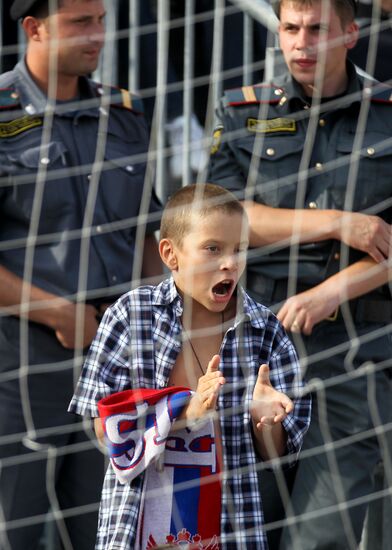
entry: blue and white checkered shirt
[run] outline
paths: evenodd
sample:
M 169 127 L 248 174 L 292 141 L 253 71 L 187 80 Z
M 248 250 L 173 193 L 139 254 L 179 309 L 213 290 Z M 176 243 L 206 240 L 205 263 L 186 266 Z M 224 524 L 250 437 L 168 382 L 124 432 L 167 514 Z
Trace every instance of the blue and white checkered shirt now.
M 249 407 L 260 364 L 269 364 L 271 384 L 277 389 L 290 395 L 295 405 L 294 410 L 283 422 L 288 437 L 287 454 L 295 461 L 309 424 L 311 403 L 308 396 L 302 397 L 302 383 L 295 349 L 277 319 L 268 309 L 253 300 L 239 287 L 239 310 L 234 325 L 226 332 L 220 350 L 220 369 L 227 381 L 219 397 L 219 414 L 222 436 L 224 475 L 222 483 L 221 543 L 222 550 L 235 550 L 248 548 L 264 550 L 268 548 L 265 534 L 261 499 L 258 485 L 257 470 L 262 467 L 262 460 L 254 449 Z M 162 388 L 167 386 L 169 377 L 182 345 L 182 331 L 181 318 L 183 306 L 172 277 L 156 287 L 148 286 L 141 287 L 124 295 L 106 311 L 86 359 L 69 411 L 81 415 L 98 416 L 97 401 L 112 393 L 132 388 Z M 129 485 L 120 485 L 109 466 L 104 483 L 100 511 L 96 550 L 130 550 L 134 548 L 143 482 L 143 475 Z

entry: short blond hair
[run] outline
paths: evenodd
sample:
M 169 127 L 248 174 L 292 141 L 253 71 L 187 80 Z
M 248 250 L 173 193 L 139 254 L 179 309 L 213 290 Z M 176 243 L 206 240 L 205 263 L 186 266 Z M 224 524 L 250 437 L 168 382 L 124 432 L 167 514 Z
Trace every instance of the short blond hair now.
M 356 13 L 357 0 L 331 0 L 331 3 L 337 14 L 343 26 L 355 20 Z M 312 6 L 313 4 L 322 2 L 324 0 L 273 0 L 272 4 L 276 14 L 280 19 L 280 9 L 282 5 L 290 2 L 297 5 L 301 8 Z
M 193 214 L 203 217 L 215 212 L 222 212 L 229 215 L 236 214 L 247 217 L 245 211 L 242 205 L 235 195 L 222 187 L 218 185 L 209 183 L 199 184 L 193 184 L 183 187 L 171 196 L 165 206 L 161 220 L 160 233 L 160 239 L 170 238 L 180 244 L 191 228 Z

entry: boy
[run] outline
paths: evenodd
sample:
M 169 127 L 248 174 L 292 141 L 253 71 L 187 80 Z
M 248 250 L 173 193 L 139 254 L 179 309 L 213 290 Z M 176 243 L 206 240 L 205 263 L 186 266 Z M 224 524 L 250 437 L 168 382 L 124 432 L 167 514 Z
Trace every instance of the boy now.
M 302 388 L 294 348 L 277 320 L 269 310 L 251 300 L 237 283 L 244 270 L 248 243 L 248 222 L 242 204 L 230 193 L 215 184 L 186 186 L 174 194 L 165 207 L 161 224 L 160 255 L 173 276 L 156 287 L 146 286 L 127 293 L 106 311 L 87 358 L 69 412 L 98 417 L 98 402 L 103 421 L 95 419 L 97 436 L 103 439 L 103 424 L 110 447 L 111 465 L 108 469 L 102 495 L 97 549 L 152 548 L 157 545 L 189 542 L 192 548 L 267 548 L 256 472 L 262 461 L 288 454 L 288 464 L 294 462 L 309 424 L 310 404 L 308 397 L 293 398 Z M 196 497 L 192 492 L 197 482 L 193 474 L 199 467 L 201 480 Z M 171 496 L 167 496 L 174 479 L 183 481 Z M 168 528 L 161 525 L 169 506 L 170 510 Z M 206 455 L 213 457 L 206 477 Z M 174 464 L 179 453 L 185 456 L 185 462 Z M 175 401 L 176 395 L 187 399 L 187 403 Z M 162 441 L 160 456 L 153 456 Z M 165 416 L 167 432 L 161 431 Z

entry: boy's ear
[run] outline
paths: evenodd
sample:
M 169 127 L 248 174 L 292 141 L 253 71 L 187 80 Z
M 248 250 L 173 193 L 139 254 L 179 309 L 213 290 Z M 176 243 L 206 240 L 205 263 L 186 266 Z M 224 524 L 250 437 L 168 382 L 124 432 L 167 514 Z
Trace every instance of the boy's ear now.
M 159 247 L 159 252 L 163 263 L 167 266 L 169 270 L 173 271 L 177 270 L 178 266 L 177 257 L 174 245 L 171 239 L 164 238 L 160 240 Z

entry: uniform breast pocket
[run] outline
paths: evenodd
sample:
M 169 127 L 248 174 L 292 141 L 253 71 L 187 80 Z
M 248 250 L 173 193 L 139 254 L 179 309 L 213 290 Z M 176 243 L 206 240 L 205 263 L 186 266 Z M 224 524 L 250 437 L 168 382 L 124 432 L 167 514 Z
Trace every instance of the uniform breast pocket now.
M 355 165 L 356 159 L 352 156 L 354 135 L 343 134 L 337 144 L 338 156 L 343 160 L 342 167 L 337 171 L 336 201 L 341 202 L 336 206 L 356 211 L 370 209 L 371 213 L 378 214 L 390 206 L 392 194 L 392 180 L 391 176 L 392 156 L 392 147 L 390 136 L 377 132 L 367 132 L 364 137 L 359 154 L 358 166 Z M 355 177 L 353 181 L 350 177 L 350 173 Z
M 248 170 L 252 162 L 256 162 L 258 174 L 255 197 L 257 201 L 272 207 L 293 207 L 296 191 L 298 177 L 297 173 L 303 149 L 303 141 L 295 135 L 276 135 L 272 136 L 261 136 L 260 140 L 248 137 L 238 144 L 240 155 L 246 158 L 247 168 Z
M 72 202 L 69 184 L 66 158 L 67 148 L 60 142 L 52 142 L 44 146 L 37 145 L 25 148 L 5 151 L 5 157 L 8 167 L 7 171 L 11 177 L 12 191 L 12 198 L 10 207 L 16 217 L 20 217 L 29 222 L 33 216 L 39 216 L 39 233 L 54 231 L 53 220 L 57 219 L 72 208 Z
M 130 224 L 136 224 L 139 213 L 143 190 L 146 165 L 146 152 L 142 150 L 138 143 L 119 143 L 119 140 L 108 140 L 105 156 L 105 168 L 101 175 L 100 182 L 100 190 L 105 209 L 113 220 L 130 220 Z

